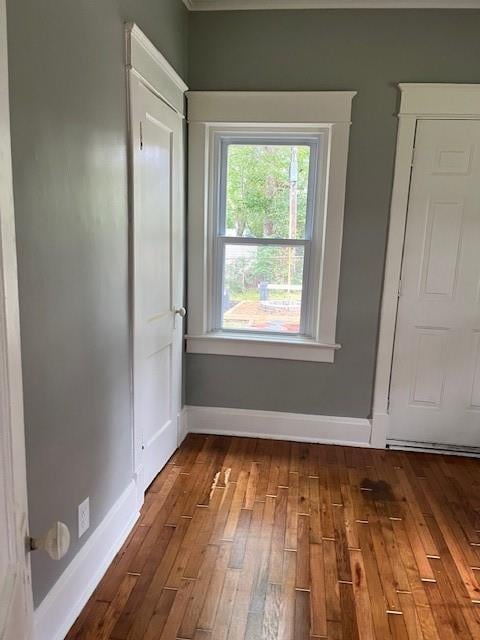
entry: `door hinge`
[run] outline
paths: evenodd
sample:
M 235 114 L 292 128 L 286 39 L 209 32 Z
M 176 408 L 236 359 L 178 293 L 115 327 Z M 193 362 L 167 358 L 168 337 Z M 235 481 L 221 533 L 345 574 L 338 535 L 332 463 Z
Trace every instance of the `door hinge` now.
M 413 147 L 412 150 L 411 163 L 411 167 L 413 167 L 415 163 L 416 155 L 416 147 Z
M 141 120 L 139 124 L 140 132 L 140 150 L 144 149 L 143 148 L 143 129 L 142 122 Z
M 400 278 L 398 285 L 397 297 L 400 298 L 402 294 L 402 279 Z

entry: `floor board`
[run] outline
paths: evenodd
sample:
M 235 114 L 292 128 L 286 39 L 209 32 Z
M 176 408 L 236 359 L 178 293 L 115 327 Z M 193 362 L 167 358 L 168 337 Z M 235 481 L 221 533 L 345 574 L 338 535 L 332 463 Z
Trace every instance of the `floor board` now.
M 345 448 L 334 446 L 191 434 L 151 485 L 138 522 L 65 640 L 389 640 L 480 639 L 480 461 L 463 457 Z

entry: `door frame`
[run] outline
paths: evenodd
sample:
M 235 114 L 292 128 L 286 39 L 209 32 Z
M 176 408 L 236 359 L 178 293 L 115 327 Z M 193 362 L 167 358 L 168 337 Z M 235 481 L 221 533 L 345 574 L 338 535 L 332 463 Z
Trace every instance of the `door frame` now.
M 480 84 L 399 83 L 398 87 L 401 93 L 394 177 L 391 204 L 378 341 L 374 389 L 371 446 L 383 448 L 387 445 L 389 428 L 389 405 L 391 374 L 395 339 L 399 289 L 402 265 L 411 178 L 415 148 L 415 138 L 418 121 L 423 119 L 480 120 Z
M 2 541 L 8 557 L 4 592 L 0 593 L 0 637 L 8 639 L 15 637 L 29 638 L 32 632 L 33 610 L 30 563 L 25 544 L 28 534 L 28 511 L 26 473 L 22 375 L 21 362 L 18 286 L 11 153 L 7 44 L 6 1 L 0 0 L 0 465 L 5 502 L 0 495 L 0 515 L 7 523 L 7 541 Z
M 127 23 L 125 27 L 126 47 L 127 98 L 129 161 L 129 177 L 128 181 L 129 205 L 129 306 L 130 327 L 131 396 L 133 455 L 132 461 L 133 473 L 137 489 L 137 503 L 139 507 L 143 504 L 144 496 L 142 432 L 140 426 L 136 424 L 135 413 L 135 356 L 138 337 L 135 325 L 135 270 L 134 253 L 135 183 L 133 166 L 135 145 L 138 138 L 138 132 L 133 130 L 131 121 L 132 107 L 136 97 L 136 88 L 139 82 L 175 111 L 181 119 L 185 121 L 185 93 L 189 88 L 169 63 L 135 23 Z M 183 438 L 181 383 L 181 364 L 174 362 L 172 378 L 180 381 L 180 387 L 173 400 L 177 421 L 177 440 L 179 445 Z M 179 208 L 183 226 L 185 222 L 184 188 L 182 189 L 182 196 Z

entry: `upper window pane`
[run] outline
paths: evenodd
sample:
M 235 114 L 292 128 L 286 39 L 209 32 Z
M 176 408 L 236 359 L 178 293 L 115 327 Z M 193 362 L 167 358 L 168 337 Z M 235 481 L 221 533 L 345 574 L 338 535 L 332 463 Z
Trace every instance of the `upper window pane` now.
M 245 144 L 231 143 L 226 146 L 225 198 L 226 204 L 225 235 L 243 237 L 305 239 L 306 227 L 309 174 L 311 151 L 310 145 L 280 144 L 263 144 L 253 143 Z

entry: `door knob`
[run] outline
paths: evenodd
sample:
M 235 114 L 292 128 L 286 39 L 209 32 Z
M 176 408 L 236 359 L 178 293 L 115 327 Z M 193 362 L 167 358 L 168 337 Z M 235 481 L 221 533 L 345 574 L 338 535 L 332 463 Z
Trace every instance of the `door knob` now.
M 29 538 L 27 541 L 27 550 L 32 551 L 42 549 L 47 552 L 50 557 L 55 560 L 59 560 L 65 556 L 68 551 L 70 544 L 70 533 L 67 525 L 61 522 L 57 521 L 46 533 L 45 535 L 39 538 Z
M 186 316 L 186 311 L 185 307 L 182 306 L 178 308 L 175 308 L 175 314 L 176 314 L 183 318 Z

